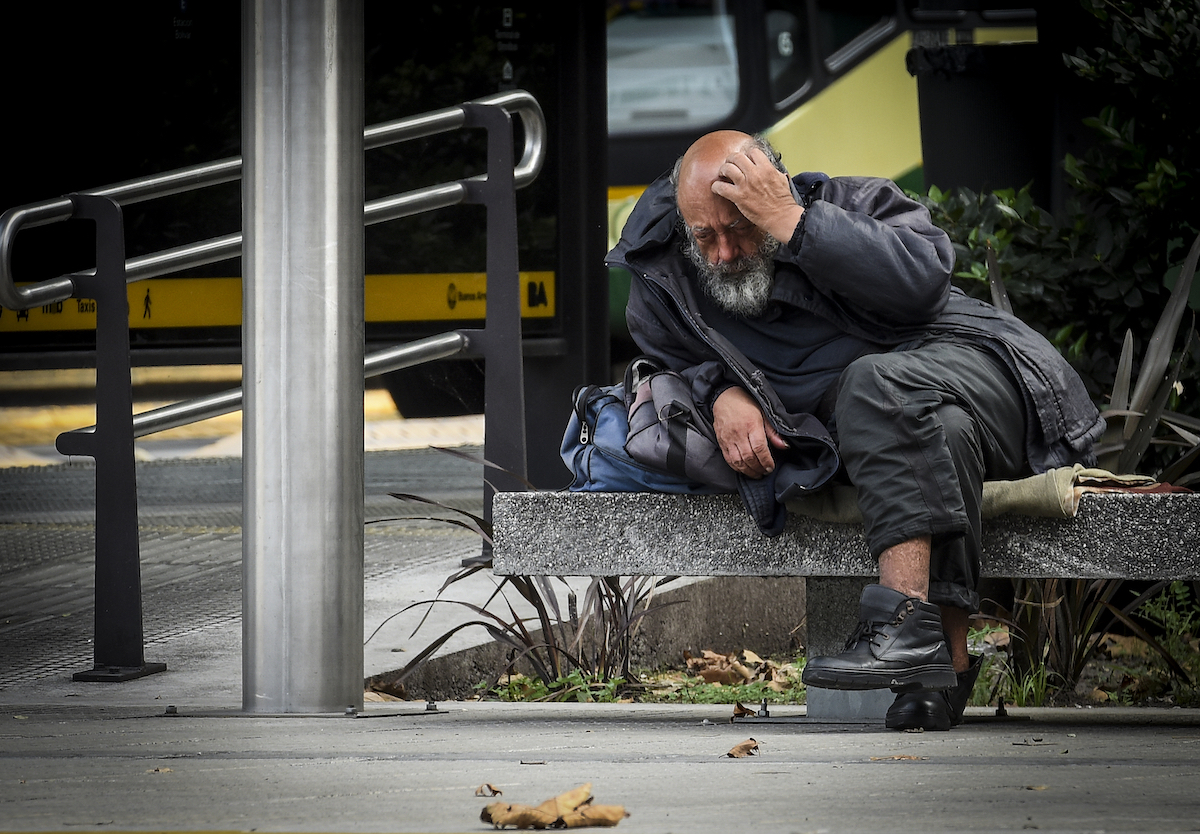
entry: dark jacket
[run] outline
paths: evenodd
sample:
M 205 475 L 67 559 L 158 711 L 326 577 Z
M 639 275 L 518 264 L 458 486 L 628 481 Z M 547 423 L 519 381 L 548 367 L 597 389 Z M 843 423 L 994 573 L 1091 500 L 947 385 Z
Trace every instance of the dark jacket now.
M 1011 315 L 962 293 L 949 282 L 956 257 L 947 235 L 933 224 L 927 210 L 885 179 L 802 174 L 792 180 L 805 211 L 795 234 L 776 253 L 777 286 L 787 287 L 787 301 L 833 322 L 847 332 L 893 348 L 940 333 L 983 343 L 994 349 L 1020 381 L 1027 409 L 1026 454 L 1035 473 L 1072 463 L 1094 464 L 1093 444 L 1106 427 L 1077 374 L 1047 340 Z M 647 189 L 626 223 L 620 243 L 609 253 L 607 264 L 626 268 L 633 274 L 627 316 L 630 333 L 640 348 L 691 379 L 696 400 L 708 407 L 729 384 L 740 384 L 754 397 L 775 429 L 792 439 L 810 432 L 813 421 L 788 413 L 760 371 L 700 317 L 694 271 L 682 253 L 677 210 L 669 182 L 664 175 Z

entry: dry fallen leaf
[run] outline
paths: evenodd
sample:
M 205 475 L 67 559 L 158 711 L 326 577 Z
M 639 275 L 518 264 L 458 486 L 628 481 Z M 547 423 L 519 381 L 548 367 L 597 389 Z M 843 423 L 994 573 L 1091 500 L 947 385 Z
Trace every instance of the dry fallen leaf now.
M 557 820 L 574 811 L 580 806 L 590 801 L 591 797 L 591 783 L 586 783 L 574 789 L 568 791 L 542 803 L 537 810 L 550 814 Z
M 988 645 L 998 648 L 1006 647 L 1010 645 L 1011 636 L 1007 629 L 1003 628 L 999 628 L 990 632 L 983 637 L 983 642 Z
M 530 828 L 543 829 L 548 828 L 613 827 L 629 815 L 622 806 L 592 806 L 591 783 L 586 784 L 547 800 L 537 807 L 499 802 L 487 805 L 480 814 L 481 820 L 501 829 L 510 826 L 520 829 Z M 476 791 L 478 796 L 482 790 L 493 786 L 485 785 Z
M 477 788 L 475 792 L 475 796 L 482 797 L 489 797 L 502 795 L 503 791 L 497 788 L 493 785 L 489 783 L 485 783 Z
M 872 761 L 914 761 L 927 760 L 927 757 L 910 755 L 892 755 L 894 756 L 872 757 L 869 759 Z
M 1025 786 L 1025 790 L 1039 791 L 1043 791 L 1047 789 L 1047 785 L 1029 785 Z
M 706 649 L 697 657 L 685 650 L 684 658 L 689 676 L 698 677 L 712 685 L 739 685 L 748 683 L 763 682 L 773 691 L 784 692 L 793 687 L 799 682 L 801 671 L 795 664 L 780 664 L 774 661 L 764 659 L 751 650 L 744 649 L 739 653 L 725 655 Z
M 481 813 L 480 817 L 483 822 L 490 823 L 496 828 L 500 829 L 510 826 L 520 829 L 532 828 L 543 829 L 555 823 L 557 818 L 538 809 L 523 805 L 499 802 L 487 805 Z
M 734 710 L 733 714 L 735 718 L 739 717 L 756 716 L 756 711 L 746 707 L 739 702 L 735 702 Z
M 698 658 L 685 651 L 684 655 L 689 673 L 702 678 L 706 683 L 731 685 L 748 683 L 755 679 L 755 673 L 738 660 L 738 654 L 722 655 L 706 648 Z M 758 657 L 751 652 L 751 656 Z
M 725 756 L 731 758 L 741 758 L 755 755 L 758 751 L 759 747 L 758 743 L 753 737 L 734 746 Z
M 564 816 L 561 820 L 565 828 L 596 827 L 609 827 L 617 825 L 621 820 L 629 816 L 623 806 L 601 806 L 586 804 L 570 814 Z

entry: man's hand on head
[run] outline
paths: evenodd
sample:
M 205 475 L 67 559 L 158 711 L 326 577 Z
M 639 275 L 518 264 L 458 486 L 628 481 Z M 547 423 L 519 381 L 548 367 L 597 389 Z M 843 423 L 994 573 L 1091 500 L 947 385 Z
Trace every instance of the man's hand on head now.
M 774 462 L 771 447 L 783 449 L 787 447 L 787 442 L 765 420 L 757 404 L 744 389 L 735 386 L 725 390 L 713 403 L 714 425 L 716 436 L 726 462 L 738 473 L 753 478 L 760 478 L 774 470 Z
M 735 204 L 740 212 L 753 224 L 784 244 L 791 239 L 804 210 L 794 199 L 787 175 L 776 168 L 761 149 L 753 147 L 746 151 L 736 151 L 728 156 L 718 170 L 719 177 L 711 186 L 713 193 Z

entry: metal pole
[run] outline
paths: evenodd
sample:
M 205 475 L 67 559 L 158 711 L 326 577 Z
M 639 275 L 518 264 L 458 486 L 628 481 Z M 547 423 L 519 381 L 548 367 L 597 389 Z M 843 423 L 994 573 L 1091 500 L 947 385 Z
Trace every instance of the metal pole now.
M 245 0 L 243 27 L 243 118 L 244 334 L 243 709 L 255 713 L 329 713 L 362 706 L 363 658 L 363 269 L 363 0 Z

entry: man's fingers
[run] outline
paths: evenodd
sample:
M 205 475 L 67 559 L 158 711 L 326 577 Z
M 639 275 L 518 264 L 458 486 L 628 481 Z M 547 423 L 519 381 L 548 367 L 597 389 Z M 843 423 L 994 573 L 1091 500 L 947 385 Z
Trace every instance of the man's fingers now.
M 764 423 L 764 427 L 767 433 L 771 445 L 779 449 L 784 449 L 788 447 L 788 441 L 781 435 L 768 423 Z
M 756 438 L 749 436 L 736 446 L 732 454 L 726 458 L 734 470 L 750 477 L 759 478 L 772 471 L 774 467 L 774 462 L 765 435 Z
M 764 419 L 758 406 L 743 389 L 735 386 L 725 390 L 713 404 L 714 426 L 721 449 L 726 461 L 736 472 L 751 477 L 760 477 L 772 470 L 774 465 L 770 451 L 771 441 L 766 431 L 774 432 Z
M 773 470 L 774 466 L 773 456 L 770 449 L 770 444 L 765 433 L 751 439 L 751 451 L 753 456 L 752 460 L 757 470 L 764 474 Z M 763 425 L 767 432 L 771 430 L 769 426 Z
M 732 181 L 738 181 L 746 178 L 746 173 L 742 165 L 740 165 L 732 157 L 723 162 L 718 171 L 719 175 L 724 177 Z

